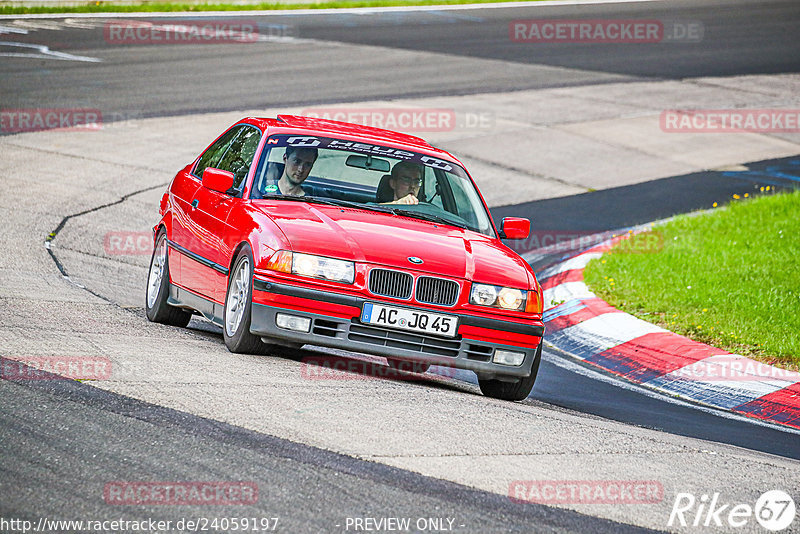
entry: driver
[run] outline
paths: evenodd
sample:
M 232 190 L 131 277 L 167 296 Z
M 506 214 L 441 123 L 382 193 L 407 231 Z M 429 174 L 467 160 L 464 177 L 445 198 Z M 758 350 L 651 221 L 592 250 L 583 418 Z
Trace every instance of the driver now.
M 308 176 L 318 156 L 317 148 L 287 146 L 283 157 L 284 163 L 284 168 L 283 173 L 277 184 L 280 194 L 291 196 L 305 196 L 305 192 L 302 187 L 302 184 Z
M 419 204 L 418 196 L 422 182 L 423 170 L 421 166 L 415 163 L 408 161 L 400 161 L 392 168 L 389 184 L 394 193 L 394 199 L 386 204 Z

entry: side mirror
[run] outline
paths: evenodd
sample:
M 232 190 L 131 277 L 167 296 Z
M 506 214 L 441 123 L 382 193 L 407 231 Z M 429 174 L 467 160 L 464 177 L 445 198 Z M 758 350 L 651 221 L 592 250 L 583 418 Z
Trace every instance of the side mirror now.
M 203 171 L 202 178 L 202 185 L 207 188 L 218 192 L 225 193 L 234 186 L 234 176 L 232 172 L 226 171 L 220 169 L 208 167 Z
M 507 217 L 502 220 L 501 231 L 502 237 L 506 239 L 525 239 L 529 237 L 530 231 L 530 219 L 511 217 Z

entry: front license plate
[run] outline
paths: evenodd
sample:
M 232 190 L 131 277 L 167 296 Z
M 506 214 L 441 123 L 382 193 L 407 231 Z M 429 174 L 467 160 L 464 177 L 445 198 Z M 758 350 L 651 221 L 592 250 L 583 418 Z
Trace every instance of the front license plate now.
M 410 331 L 427 333 L 449 337 L 455 337 L 457 330 L 457 318 L 452 316 L 433 313 L 372 303 L 364 303 L 360 320 L 364 323 L 383 326 Z

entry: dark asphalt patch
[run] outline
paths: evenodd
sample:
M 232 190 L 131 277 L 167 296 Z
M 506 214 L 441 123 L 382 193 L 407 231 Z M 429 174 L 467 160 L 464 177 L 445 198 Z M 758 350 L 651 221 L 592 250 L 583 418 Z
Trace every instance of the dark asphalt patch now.
M 0 380 L 0 436 L 5 460 L 2 465 L 0 513 L 3 517 L 81 519 L 139 519 L 175 520 L 192 517 L 280 517 L 278 532 L 344 532 L 346 517 L 455 517 L 455 532 L 644 532 L 648 530 L 543 505 L 513 503 L 506 497 L 274 437 L 112 393 L 73 380 Z M 260 494 L 255 505 L 199 507 L 187 506 L 111 506 L 103 501 L 104 484 L 115 481 L 202 481 L 219 480 L 257 482 Z
M 800 187 L 800 155 L 785 158 L 766 160 L 747 164 L 748 171 L 705 171 L 569 196 L 498 207 L 490 211 L 497 224 L 503 217 L 514 216 L 530 218 L 532 231 L 560 231 L 605 232 L 642 224 L 697 210 L 711 209 L 716 202 L 720 207 L 734 201 L 733 194 L 743 197 L 745 193 L 754 196 L 762 194 L 761 187 L 770 186 L 770 191 L 789 191 Z M 519 249 L 519 243 L 505 241 L 508 246 Z

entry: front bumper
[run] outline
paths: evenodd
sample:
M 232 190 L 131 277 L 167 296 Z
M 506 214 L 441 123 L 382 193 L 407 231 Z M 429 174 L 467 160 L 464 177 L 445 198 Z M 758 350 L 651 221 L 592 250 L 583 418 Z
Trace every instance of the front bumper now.
M 446 338 L 426 334 L 396 330 L 365 324 L 359 320 L 364 302 L 383 302 L 391 305 L 395 303 L 342 294 L 309 289 L 278 283 L 255 279 L 250 332 L 265 338 L 329 347 L 405 360 L 422 362 L 474 371 L 482 378 L 529 376 L 545 328 L 540 324 L 526 324 L 448 312 L 459 317 L 459 330 L 456 338 Z M 275 317 L 279 312 L 311 319 L 310 331 L 306 333 L 284 329 L 277 326 Z M 491 362 L 497 348 L 525 353 L 523 363 L 518 366 L 503 365 Z M 512 339 L 526 341 L 512 344 L 495 341 L 489 339 L 505 340 Z

